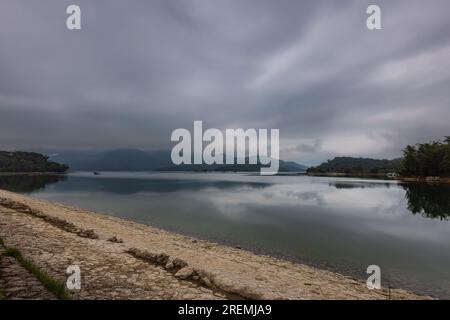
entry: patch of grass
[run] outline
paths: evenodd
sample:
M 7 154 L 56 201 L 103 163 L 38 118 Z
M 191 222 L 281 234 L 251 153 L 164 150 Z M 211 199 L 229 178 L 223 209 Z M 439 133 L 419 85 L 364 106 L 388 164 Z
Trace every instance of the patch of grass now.
M 51 277 L 49 274 L 42 270 L 31 261 L 23 257 L 19 250 L 16 248 L 6 248 L 4 255 L 14 257 L 22 266 L 30 272 L 50 291 L 59 299 L 68 300 L 72 297 L 66 292 L 65 287 L 63 283 Z

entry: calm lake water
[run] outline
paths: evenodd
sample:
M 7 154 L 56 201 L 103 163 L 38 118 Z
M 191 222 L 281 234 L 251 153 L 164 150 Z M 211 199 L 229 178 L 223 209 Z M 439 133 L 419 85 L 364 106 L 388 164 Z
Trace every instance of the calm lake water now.
M 39 198 L 66 203 L 178 232 L 245 248 L 258 252 L 279 256 L 365 278 L 366 267 L 373 264 L 381 266 L 383 285 L 399 286 L 443 298 L 450 298 L 450 193 L 450 185 L 402 184 L 395 181 L 298 176 L 285 176 L 265 177 L 249 174 L 213 173 L 103 173 L 97 177 L 90 173 L 73 173 L 65 177 L 23 176 L 0 176 L 0 188 L 31 195 Z

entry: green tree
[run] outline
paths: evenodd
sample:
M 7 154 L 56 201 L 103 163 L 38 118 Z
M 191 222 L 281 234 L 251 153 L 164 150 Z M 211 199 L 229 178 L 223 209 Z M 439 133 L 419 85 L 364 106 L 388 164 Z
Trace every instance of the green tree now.
M 433 141 L 429 143 L 419 144 L 415 146 L 408 145 L 403 151 L 402 174 L 409 176 L 450 176 L 450 137 L 446 137 L 443 142 L 437 141 Z

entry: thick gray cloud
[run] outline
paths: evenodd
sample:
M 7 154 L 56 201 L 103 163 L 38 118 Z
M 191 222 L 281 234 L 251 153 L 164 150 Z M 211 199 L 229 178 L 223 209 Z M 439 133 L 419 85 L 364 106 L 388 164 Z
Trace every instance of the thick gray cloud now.
M 169 149 L 171 131 L 180 127 L 191 128 L 194 120 L 203 120 L 206 127 L 231 128 L 280 128 L 282 157 L 312 164 L 336 155 L 396 157 L 405 144 L 436 139 L 449 134 L 450 101 L 450 3 L 446 0 L 351 1 L 247 0 L 186 0 L 122 1 L 2 0 L 0 7 L 0 149 L 72 149 L 131 147 L 146 149 Z M 70 31 L 65 28 L 66 6 L 76 3 L 82 8 L 82 31 Z M 367 5 L 378 3 L 382 9 L 382 30 L 368 31 L 365 24 Z

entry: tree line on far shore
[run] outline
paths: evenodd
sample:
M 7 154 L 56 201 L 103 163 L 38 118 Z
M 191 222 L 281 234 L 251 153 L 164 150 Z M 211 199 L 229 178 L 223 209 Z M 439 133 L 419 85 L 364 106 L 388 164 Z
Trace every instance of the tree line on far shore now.
M 433 141 L 429 143 L 420 144 L 414 145 L 416 146 L 408 145 L 403 151 L 404 157 L 402 163 L 401 174 L 407 176 L 429 176 L 450 177 L 450 136 L 444 139 L 444 141 Z
M 429 176 L 440 177 L 450 177 L 450 137 L 446 137 L 443 141 L 434 141 L 427 143 L 412 145 L 408 145 L 403 151 L 403 158 L 390 160 L 382 159 L 384 160 L 365 158 L 337 157 L 318 166 L 309 168 L 307 172 L 311 174 L 319 174 L 336 173 L 354 175 L 395 173 L 403 176 L 416 177 L 425 177 Z
M 409 145 L 403 150 L 403 158 L 390 160 L 384 159 L 357 158 L 347 157 L 337 157 L 318 166 L 308 168 L 307 172 L 311 174 L 319 174 L 336 173 L 353 175 L 397 173 L 403 176 L 416 177 L 425 177 L 429 176 L 440 177 L 450 177 L 450 135 L 442 141 L 432 141 L 428 143 Z M 48 157 L 38 153 L 30 152 L 16 152 L 0 151 L 0 172 L 50 172 L 61 173 L 65 172 L 70 168 L 66 165 L 48 160 Z
M 43 172 L 62 173 L 68 171 L 68 165 L 61 164 L 48 160 L 48 157 L 38 153 L 30 152 L 16 152 L 0 151 L 0 172 Z
M 396 172 L 399 170 L 402 160 L 400 159 L 389 160 L 385 159 L 357 158 L 351 157 L 336 157 L 333 159 L 325 162 L 318 166 L 308 168 L 307 173 L 315 174 L 319 174 L 335 173 L 352 175 L 353 174 L 357 175 L 359 174 L 363 175 L 365 174 L 369 175 L 378 174 L 386 174 L 390 172 Z

